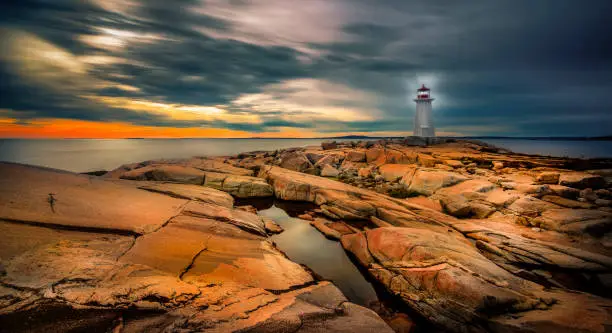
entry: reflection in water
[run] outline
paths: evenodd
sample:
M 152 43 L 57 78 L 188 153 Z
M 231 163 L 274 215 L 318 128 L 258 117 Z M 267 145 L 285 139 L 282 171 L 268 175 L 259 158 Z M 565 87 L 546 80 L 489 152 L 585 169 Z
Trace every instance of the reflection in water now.
M 282 209 L 278 207 L 280 203 L 275 203 L 271 208 L 259 211 L 260 215 L 268 217 L 284 228 L 283 232 L 271 237 L 279 249 L 285 253 L 293 261 L 307 266 L 324 279 L 332 281 L 345 295 L 352 302 L 366 306 L 378 300 L 376 293 L 372 285 L 364 278 L 360 272 L 347 256 L 339 242 L 331 241 L 326 238 L 306 221 L 301 219 L 291 217 Z

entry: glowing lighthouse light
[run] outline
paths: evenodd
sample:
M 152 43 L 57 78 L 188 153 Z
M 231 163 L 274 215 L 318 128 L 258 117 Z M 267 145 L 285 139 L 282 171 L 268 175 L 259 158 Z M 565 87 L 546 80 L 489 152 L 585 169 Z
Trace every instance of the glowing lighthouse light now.
M 417 98 L 413 100 L 416 102 L 416 112 L 414 122 L 414 129 L 413 136 L 430 137 L 435 137 L 435 129 L 433 123 L 432 106 L 432 102 L 434 99 L 430 97 L 430 89 L 423 84 L 422 87 L 417 90 Z

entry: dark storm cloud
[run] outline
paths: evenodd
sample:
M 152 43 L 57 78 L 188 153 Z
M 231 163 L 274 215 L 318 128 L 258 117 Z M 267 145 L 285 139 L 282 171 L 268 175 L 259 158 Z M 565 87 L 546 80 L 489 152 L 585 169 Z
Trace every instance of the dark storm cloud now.
M 184 103 L 224 103 L 243 93 L 256 92 L 263 85 L 280 81 L 284 79 L 306 75 L 296 59 L 296 52 L 288 48 L 276 47 L 262 47 L 230 40 L 216 40 L 202 35 L 199 39 L 173 40 L 148 46 L 138 50 L 125 50 L 133 55 L 130 59 L 141 62 L 147 66 L 131 73 L 133 79 L 124 82 L 143 88 L 148 95 L 170 95 L 173 101 Z M 184 77 L 201 76 L 201 80 L 186 81 Z M 109 68 L 112 73 L 117 69 Z
M 441 97 L 434 105 L 437 126 L 443 128 L 481 126 L 483 131 L 473 134 L 548 135 L 601 135 L 610 134 L 612 99 L 608 92 L 612 90 L 612 34 L 607 33 L 612 27 L 605 14 L 612 9 L 612 3 L 605 1 L 593 1 L 586 5 L 574 1 L 502 2 L 456 2 L 440 3 L 400 1 L 377 2 L 379 8 L 387 5 L 392 11 L 384 11 L 376 20 L 387 27 L 365 26 L 346 30 L 361 31 L 363 37 L 354 42 L 331 43 L 317 47 L 328 50 L 338 59 L 359 59 L 357 63 L 372 61 L 378 63 L 373 72 L 352 70 L 360 66 L 345 66 L 350 60 L 341 62 L 339 66 L 324 65 L 326 77 L 362 89 L 375 91 L 382 96 L 380 106 L 390 117 L 405 118 L 409 123 L 411 105 L 407 106 L 406 81 L 416 83 L 418 77 L 437 78 L 436 82 L 423 82 L 435 85 L 433 94 Z M 393 22 L 392 12 L 405 12 L 404 21 Z M 513 127 L 501 134 L 497 128 L 501 124 Z M 389 129 L 389 125 L 382 123 L 369 128 Z M 390 33 L 388 24 L 394 26 Z M 391 15 L 385 22 L 384 15 Z
M 433 85 L 435 122 L 441 130 L 469 134 L 508 135 L 607 135 L 612 127 L 612 44 L 612 27 L 607 15 L 612 9 L 612 1 L 595 0 L 584 3 L 569 0 L 513 1 L 409 1 L 401 0 L 365 1 L 338 1 L 335 6 L 338 25 L 332 39 L 313 29 L 328 21 L 301 22 L 293 31 L 265 31 L 266 35 L 246 34 L 239 16 L 246 15 L 253 21 L 271 19 L 265 15 L 242 11 L 264 4 L 250 1 L 233 1 L 220 7 L 232 13 L 234 9 L 238 19 L 218 14 L 216 1 L 142 1 L 128 10 L 114 10 L 84 1 L 29 1 L 1 2 L 0 11 L 1 27 L 28 32 L 68 51 L 75 56 L 112 56 L 116 61 L 91 65 L 86 71 L 89 79 L 116 84 L 108 86 L 79 86 L 77 90 L 55 91 L 23 79 L 4 57 L 0 58 L 0 109 L 10 109 L 16 119 L 51 118 L 121 121 L 158 126 L 192 126 L 219 127 L 256 132 L 273 131 L 285 127 L 323 132 L 344 132 L 411 131 L 414 106 L 410 98 L 419 82 Z M 376 96 L 371 101 L 380 113 L 376 121 L 287 120 L 281 109 L 254 110 L 249 107 L 232 105 L 233 101 L 246 94 L 266 92 L 270 85 L 304 77 L 340 84 Z M 228 120 L 200 121 L 171 120 L 160 115 L 97 104 L 84 95 L 136 98 L 173 104 L 224 105 L 231 115 L 256 114 L 264 118 L 258 123 L 248 124 Z M 128 31 L 136 35 L 131 43 L 115 48 L 87 42 L 87 36 L 102 36 L 101 29 Z M 329 106 L 359 109 L 363 101 L 346 94 L 344 99 L 329 99 Z M 297 2 L 293 9 L 299 16 L 300 6 Z M 289 40 L 294 35 L 305 40 Z
M 89 73 L 93 78 L 138 87 L 138 92 L 127 91 L 114 87 L 84 91 L 97 95 L 115 97 L 162 97 L 170 103 L 189 103 L 202 105 L 225 103 L 241 94 L 258 91 L 261 86 L 305 74 L 296 58 L 297 52 L 287 47 L 265 47 L 232 40 L 217 40 L 196 32 L 197 28 L 228 29 L 229 23 L 206 15 L 193 13 L 188 9 L 198 1 L 147 1 L 132 15 L 122 15 L 79 1 L 27 1 L 16 3 L 3 3 L 3 26 L 20 29 L 34 34 L 77 55 L 111 56 L 124 60 L 119 63 L 100 64 L 90 68 Z M 15 118 L 49 117 L 95 120 L 127 121 L 139 124 L 159 126 L 206 126 L 223 125 L 228 128 L 239 129 L 244 125 L 233 125 L 216 122 L 202 122 L 170 121 L 159 116 L 136 113 L 129 110 L 103 107 L 77 97 L 72 93 L 52 92 L 20 80 L 19 76 L 6 69 L 12 65 L 6 62 L 0 64 L 2 101 L 0 107 L 14 110 Z M 84 36 L 98 36 L 103 28 L 129 31 L 136 34 L 146 34 L 162 38 L 163 42 L 155 43 L 131 44 L 124 48 L 110 49 L 89 45 L 79 39 Z M 260 125 L 245 126 L 260 131 Z

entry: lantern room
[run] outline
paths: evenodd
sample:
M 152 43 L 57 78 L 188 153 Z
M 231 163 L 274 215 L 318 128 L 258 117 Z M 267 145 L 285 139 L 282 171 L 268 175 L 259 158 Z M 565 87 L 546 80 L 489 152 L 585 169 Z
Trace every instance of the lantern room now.
M 429 99 L 430 97 L 430 89 L 428 88 L 423 84 L 417 91 L 417 98 L 420 99 Z

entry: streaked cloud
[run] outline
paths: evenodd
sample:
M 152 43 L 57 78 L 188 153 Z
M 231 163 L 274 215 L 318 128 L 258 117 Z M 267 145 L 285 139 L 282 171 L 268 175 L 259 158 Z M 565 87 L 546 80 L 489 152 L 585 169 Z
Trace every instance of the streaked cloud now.
M 3 4 L 0 13 L 0 124 L 2 137 L 30 133 L 71 133 L 49 128 L 78 123 L 98 134 L 94 127 L 115 128 L 114 133 L 131 130 L 144 134 L 167 135 L 306 136 L 357 134 L 407 135 L 412 127 L 414 90 L 423 82 L 433 88 L 435 121 L 440 133 L 473 135 L 610 135 L 612 100 L 612 47 L 611 24 L 602 14 L 612 10 L 610 1 L 594 0 L 587 6 L 568 0 L 543 0 L 526 6 L 513 1 L 430 2 L 395 0 L 368 1 L 216 0 L 92 0 L 86 1 L 68 0 L 44 1 L 30 0 Z

